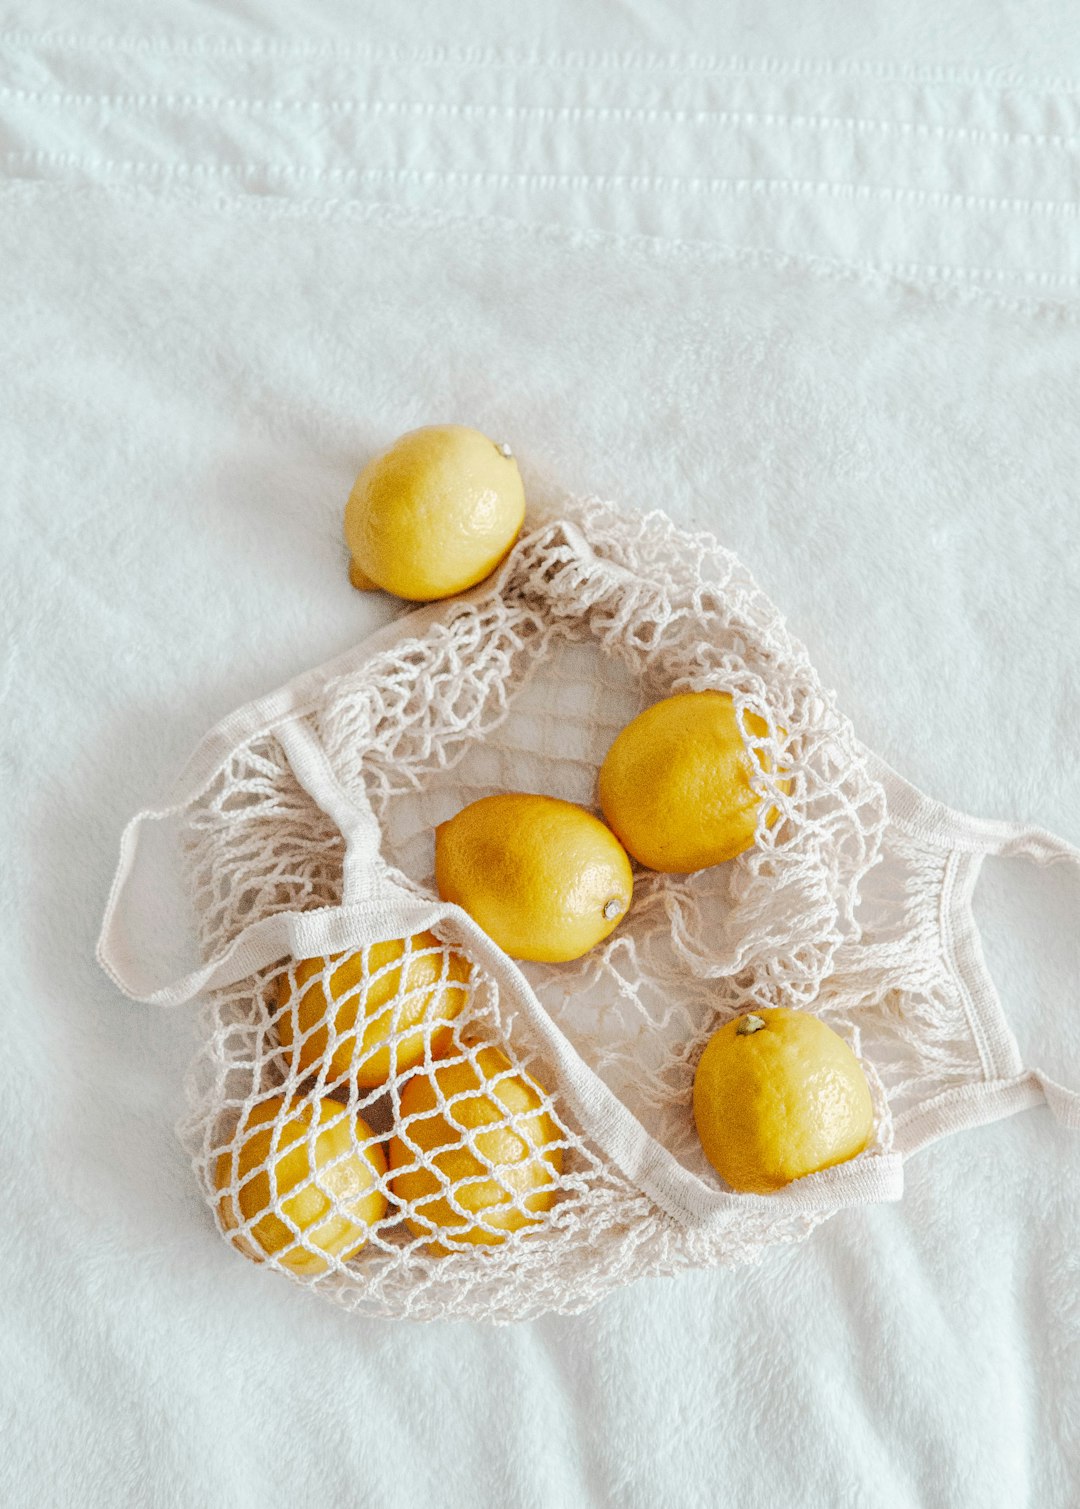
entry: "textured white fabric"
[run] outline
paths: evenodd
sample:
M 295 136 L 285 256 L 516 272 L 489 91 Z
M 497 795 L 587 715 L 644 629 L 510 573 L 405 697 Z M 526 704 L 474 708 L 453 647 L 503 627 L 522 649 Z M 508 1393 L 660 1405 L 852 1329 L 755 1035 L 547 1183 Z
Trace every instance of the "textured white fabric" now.
M 6 1082 L 0 1120 L 5 1155 L 3 1485 L 13 1503 L 357 1502 L 702 1503 L 1070 1505 L 1079 1496 L 1076 1143 L 1042 1111 L 937 1143 L 911 1165 L 903 1205 L 847 1214 L 758 1268 L 632 1286 L 583 1319 L 555 1318 L 497 1332 L 459 1325 L 418 1329 L 341 1317 L 237 1260 L 215 1237 L 173 1133 L 191 1041 L 188 1020 L 120 1003 L 90 958 L 119 830 L 131 806 L 151 800 L 202 730 L 230 708 L 351 645 L 389 610 L 350 591 L 339 533 L 340 507 L 358 462 L 408 424 L 452 417 L 510 435 L 536 501 L 593 490 L 709 527 L 751 564 L 872 746 L 951 805 L 1080 835 L 1077 795 L 1075 315 L 717 255 L 358 209 L 143 191 L 14 187 L 0 198 L 5 395 L 0 430 L 5 491 L 3 755 L 11 832 L 3 876 Z M 1067 871 L 994 862 L 977 899 L 987 954 L 1027 1061 L 1075 1088 L 1076 885 Z M 155 61 L 154 88 L 196 94 L 211 87 L 198 58 Z M 1025 215 L 1013 266 L 1072 277 Z M 1067 113 L 1074 90 L 1046 79 L 1035 88 L 1044 111 Z M 97 153 L 95 129 L 67 114 L 78 154 Z M 984 170 L 1007 175 L 1011 144 L 988 141 Z M 172 149 L 197 155 L 196 123 L 186 122 Z M 928 77 L 918 108 L 941 108 L 943 96 Z M 698 232 L 728 240 L 722 208 Z M 929 61 L 963 62 L 964 37 Z M 567 189 L 584 226 L 591 194 Z M 978 64 L 1012 64 L 980 43 Z

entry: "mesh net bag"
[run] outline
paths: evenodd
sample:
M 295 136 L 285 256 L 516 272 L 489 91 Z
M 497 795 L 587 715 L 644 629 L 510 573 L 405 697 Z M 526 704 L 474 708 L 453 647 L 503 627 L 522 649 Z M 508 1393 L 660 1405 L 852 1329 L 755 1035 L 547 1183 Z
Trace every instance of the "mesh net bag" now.
M 240 1250 L 352 1310 L 387 1316 L 510 1319 L 581 1310 L 634 1277 L 750 1260 L 771 1244 L 798 1240 L 842 1206 L 899 1194 L 893 1111 L 916 1079 L 925 1091 L 927 1063 L 897 1002 L 910 986 L 900 952 L 872 984 L 860 973 L 873 898 L 860 884 L 881 858 L 886 797 L 868 756 L 775 609 L 738 560 L 708 537 L 683 534 L 664 515 L 631 516 L 589 499 L 524 534 L 496 575 L 467 595 L 413 612 L 358 649 L 229 720 L 203 750 L 178 813 L 202 957 L 203 1004 L 181 1135 L 220 1231 Z M 597 770 L 616 733 L 645 705 L 680 690 L 729 692 L 750 748 L 761 813 L 754 847 L 734 861 L 689 876 L 636 871 L 633 908 L 608 940 L 569 965 L 516 964 L 433 887 L 433 828 L 479 797 L 507 790 L 540 792 L 594 807 Z M 875 1102 L 875 1140 L 858 1158 L 764 1197 L 728 1191 L 705 1161 L 692 1125 L 691 1090 L 696 1061 L 708 1037 L 735 1012 L 778 1004 L 821 1012 L 860 1055 Z M 914 987 L 936 1025 L 939 1081 L 947 1089 L 955 1054 L 946 985 L 923 980 Z M 905 905 L 917 891 L 924 861 L 916 851 L 877 868 Z

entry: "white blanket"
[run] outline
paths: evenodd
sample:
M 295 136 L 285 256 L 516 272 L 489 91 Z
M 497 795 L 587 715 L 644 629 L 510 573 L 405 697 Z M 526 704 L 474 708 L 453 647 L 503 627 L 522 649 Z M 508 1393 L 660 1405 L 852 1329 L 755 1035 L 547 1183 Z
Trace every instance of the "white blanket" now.
M 751 564 L 872 746 L 933 795 L 983 815 L 1030 819 L 1080 842 L 1078 634 L 1076 191 L 1070 90 L 902 78 L 903 99 L 860 74 L 842 84 L 852 119 L 917 108 L 945 132 L 949 196 L 976 171 L 970 133 L 1063 138 L 1041 156 L 1040 211 L 939 204 L 925 185 L 889 225 L 853 199 L 843 219 L 804 206 L 835 194 L 769 191 L 784 213 L 724 226 L 727 204 L 684 224 L 674 190 L 631 227 L 633 189 L 608 186 L 593 227 L 584 190 L 486 183 L 486 155 L 573 153 L 569 117 L 545 140 L 540 117 L 458 137 L 459 193 L 445 176 L 349 181 L 335 166 L 449 150 L 432 109 L 346 139 L 249 102 L 305 84 L 309 100 L 435 90 L 507 89 L 508 69 L 415 67 L 374 59 L 169 55 L 27 42 L 13 52 L 18 81 L 4 102 L 11 183 L 0 189 L 3 727 L 6 863 L 0 875 L 5 1071 L 0 1101 L 4 1177 L 0 1500 L 18 1505 L 559 1505 L 1064 1506 L 1080 1502 L 1080 1146 L 1042 1110 L 937 1144 L 911 1163 L 903 1204 L 848 1213 L 754 1268 L 636 1285 L 584 1316 L 510 1328 L 358 1322 L 245 1263 L 220 1242 L 174 1139 L 192 1020 L 126 1004 L 96 969 L 91 953 L 123 820 L 158 794 L 202 731 L 234 706 L 352 644 L 394 610 L 348 588 L 339 518 L 356 467 L 414 423 L 457 419 L 511 440 L 536 503 L 590 490 L 712 529 Z M 987 953 L 1029 1062 L 1080 1085 L 1076 876 L 998 862 L 979 892 Z M 672 65 L 618 71 L 517 70 L 513 109 L 567 110 L 575 87 L 608 113 L 634 87 L 673 115 L 635 140 L 644 155 L 704 152 L 680 129 L 693 71 Z M 702 73 L 705 111 L 725 80 L 748 117 L 813 114 L 813 70 Z M 1027 143 L 981 141 L 982 201 L 1022 198 Z M 747 123 L 731 138 L 758 183 L 769 152 L 799 153 L 805 127 Z M 850 172 L 932 171 L 903 131 L 878 131 L 897 149 Z M 956 217 L 948 275 L 929 272 L 935 215 Z M 619 146 L 579 127 L 579 151 L 618 154 Z M 192 173 L 210 161 L 257 164 L 250 173 Z M 202 109 L 214 92 L 248 107 Z

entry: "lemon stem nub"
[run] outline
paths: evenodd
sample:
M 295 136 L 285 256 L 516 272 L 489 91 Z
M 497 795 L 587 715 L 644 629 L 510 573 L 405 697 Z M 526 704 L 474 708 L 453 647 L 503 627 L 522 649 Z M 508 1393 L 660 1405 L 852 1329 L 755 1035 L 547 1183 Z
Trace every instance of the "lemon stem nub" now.
M 603 909 L 603 915 L 605 919 L 609 921 L 613 920 L 620 915 L 623 910 L 623 902 L 618 898 L 611 898 L 605 905 Z
M 747 1014 L 741 1018 L 736 1028 L 736 1035 L 747 1035 L 752 1034 L 764 1028 L 766 1024 L 762 1018 L 754 1014 Z

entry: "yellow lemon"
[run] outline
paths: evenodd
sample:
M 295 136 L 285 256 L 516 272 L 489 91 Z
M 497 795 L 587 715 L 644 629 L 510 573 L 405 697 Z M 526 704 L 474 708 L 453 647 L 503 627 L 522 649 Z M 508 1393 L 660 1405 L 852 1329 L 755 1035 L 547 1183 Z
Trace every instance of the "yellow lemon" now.
M 529 1225 L 553 1204 L 562 1160 L 558 1128 L 542 1107 L 542 1091 L 528 1076 L 515 1072 L 503 1051 L 491 1046 L 479 1049 L 474 1060 L 438 1064 L 409 1078 L 400 1098 L 401 1131 L 389 1143 L 389 1163 L 394 1198 L 403 1206 L 406 1224 L 415 1235 L 430 1238 L 433 1249 L 443 1255 L 448 1249 L 437 1240 L 441 1235 L 463 1244 L 499 1244 L 508 1233 Z M 421 1156 L 427 1157 L 430 1167 L 421 1166 Z
M 698 1135 L 709 1162 L 733 1189 L 745 1192 L 769 1193 L 793 1180 L 851 1159 L 865 1148 L 873 1132 L 873 1110 L 869 1088 L 861 1066 L 847 1043 L 815 1015 L 783 1008 L 769 1008 L 732 1019 L 711 1038 L 699 1062 L 693 1087 L 693 1110 Z
M 280 978 L 276 1023 L 280 1041 L 289 1050 L 299 1073 L 304 1076 L 318 1069 L 329 1054 L 327 1085 L 332 1086 L 350 1075 L 362 1091 L 377 1087 L 394 1074 L 410 1069 L 424 1058 L 426 1038 L 435 1057 L 446 1051 L 451 1039 L 452 1023 L 469 997 L 464 985 L 471 976 L 470 962 L 427 930 L 408 939 L 391 939 L 354 952 L 306 959 L 293 965 L 292 975 Z
M 576 804 L 540 795 L 506 792 L 475 801 L 436 829 L 435 876 L 440 897 L 463 907 L 500 947 L 517 959 L 554 962 L 576 959 L 612 932 L 630 906 L 634 881 L 628 857 L 616 837 L 595 816 Z
M 218 1156 L 214 1172 L 219 1220 L 237 1249 L 257 1263 L 271 1255 L 296 1274 L 317 1275 L 358 1252 L 368 1238 L 369 1228 L 383 1216 L 388 1202 L 380 1184 L 386 1173 L 385 1154 L 376 1142 L 363 1146 L 374 1134 L 363 1120 L 350 1114 L 335 1100 L 310 1098 L 291 1101 L 280 1095 L 256 1103 L 238 1125 L 231 1148 Z
M 676 694 L 645 709 L 620 732 L 610 748 L 600 770 L 598 792 L 604 817 L 632 857 L 655 871 L 683 873 L 714 866 L 753 846 L 760 799 L 751 786 L 752 763 L 730 695 L 715 691 Z M 748 713 L 745 720 L 748 731 L 759 738 L 768 732 L 764 719 Z
M 511 548 L 524 520 L 525 502 L 520 473 L 508 446 L 498 445 L 477 431 L 460 425 L 434 425 L 408 432 L 360 471 L 345 508 L 345 537 L 352 556 L 350 580 L 363 590 L 379 587 L 407 599 L 425 601 L 443 598 L 467 589 L 491 573 Z

